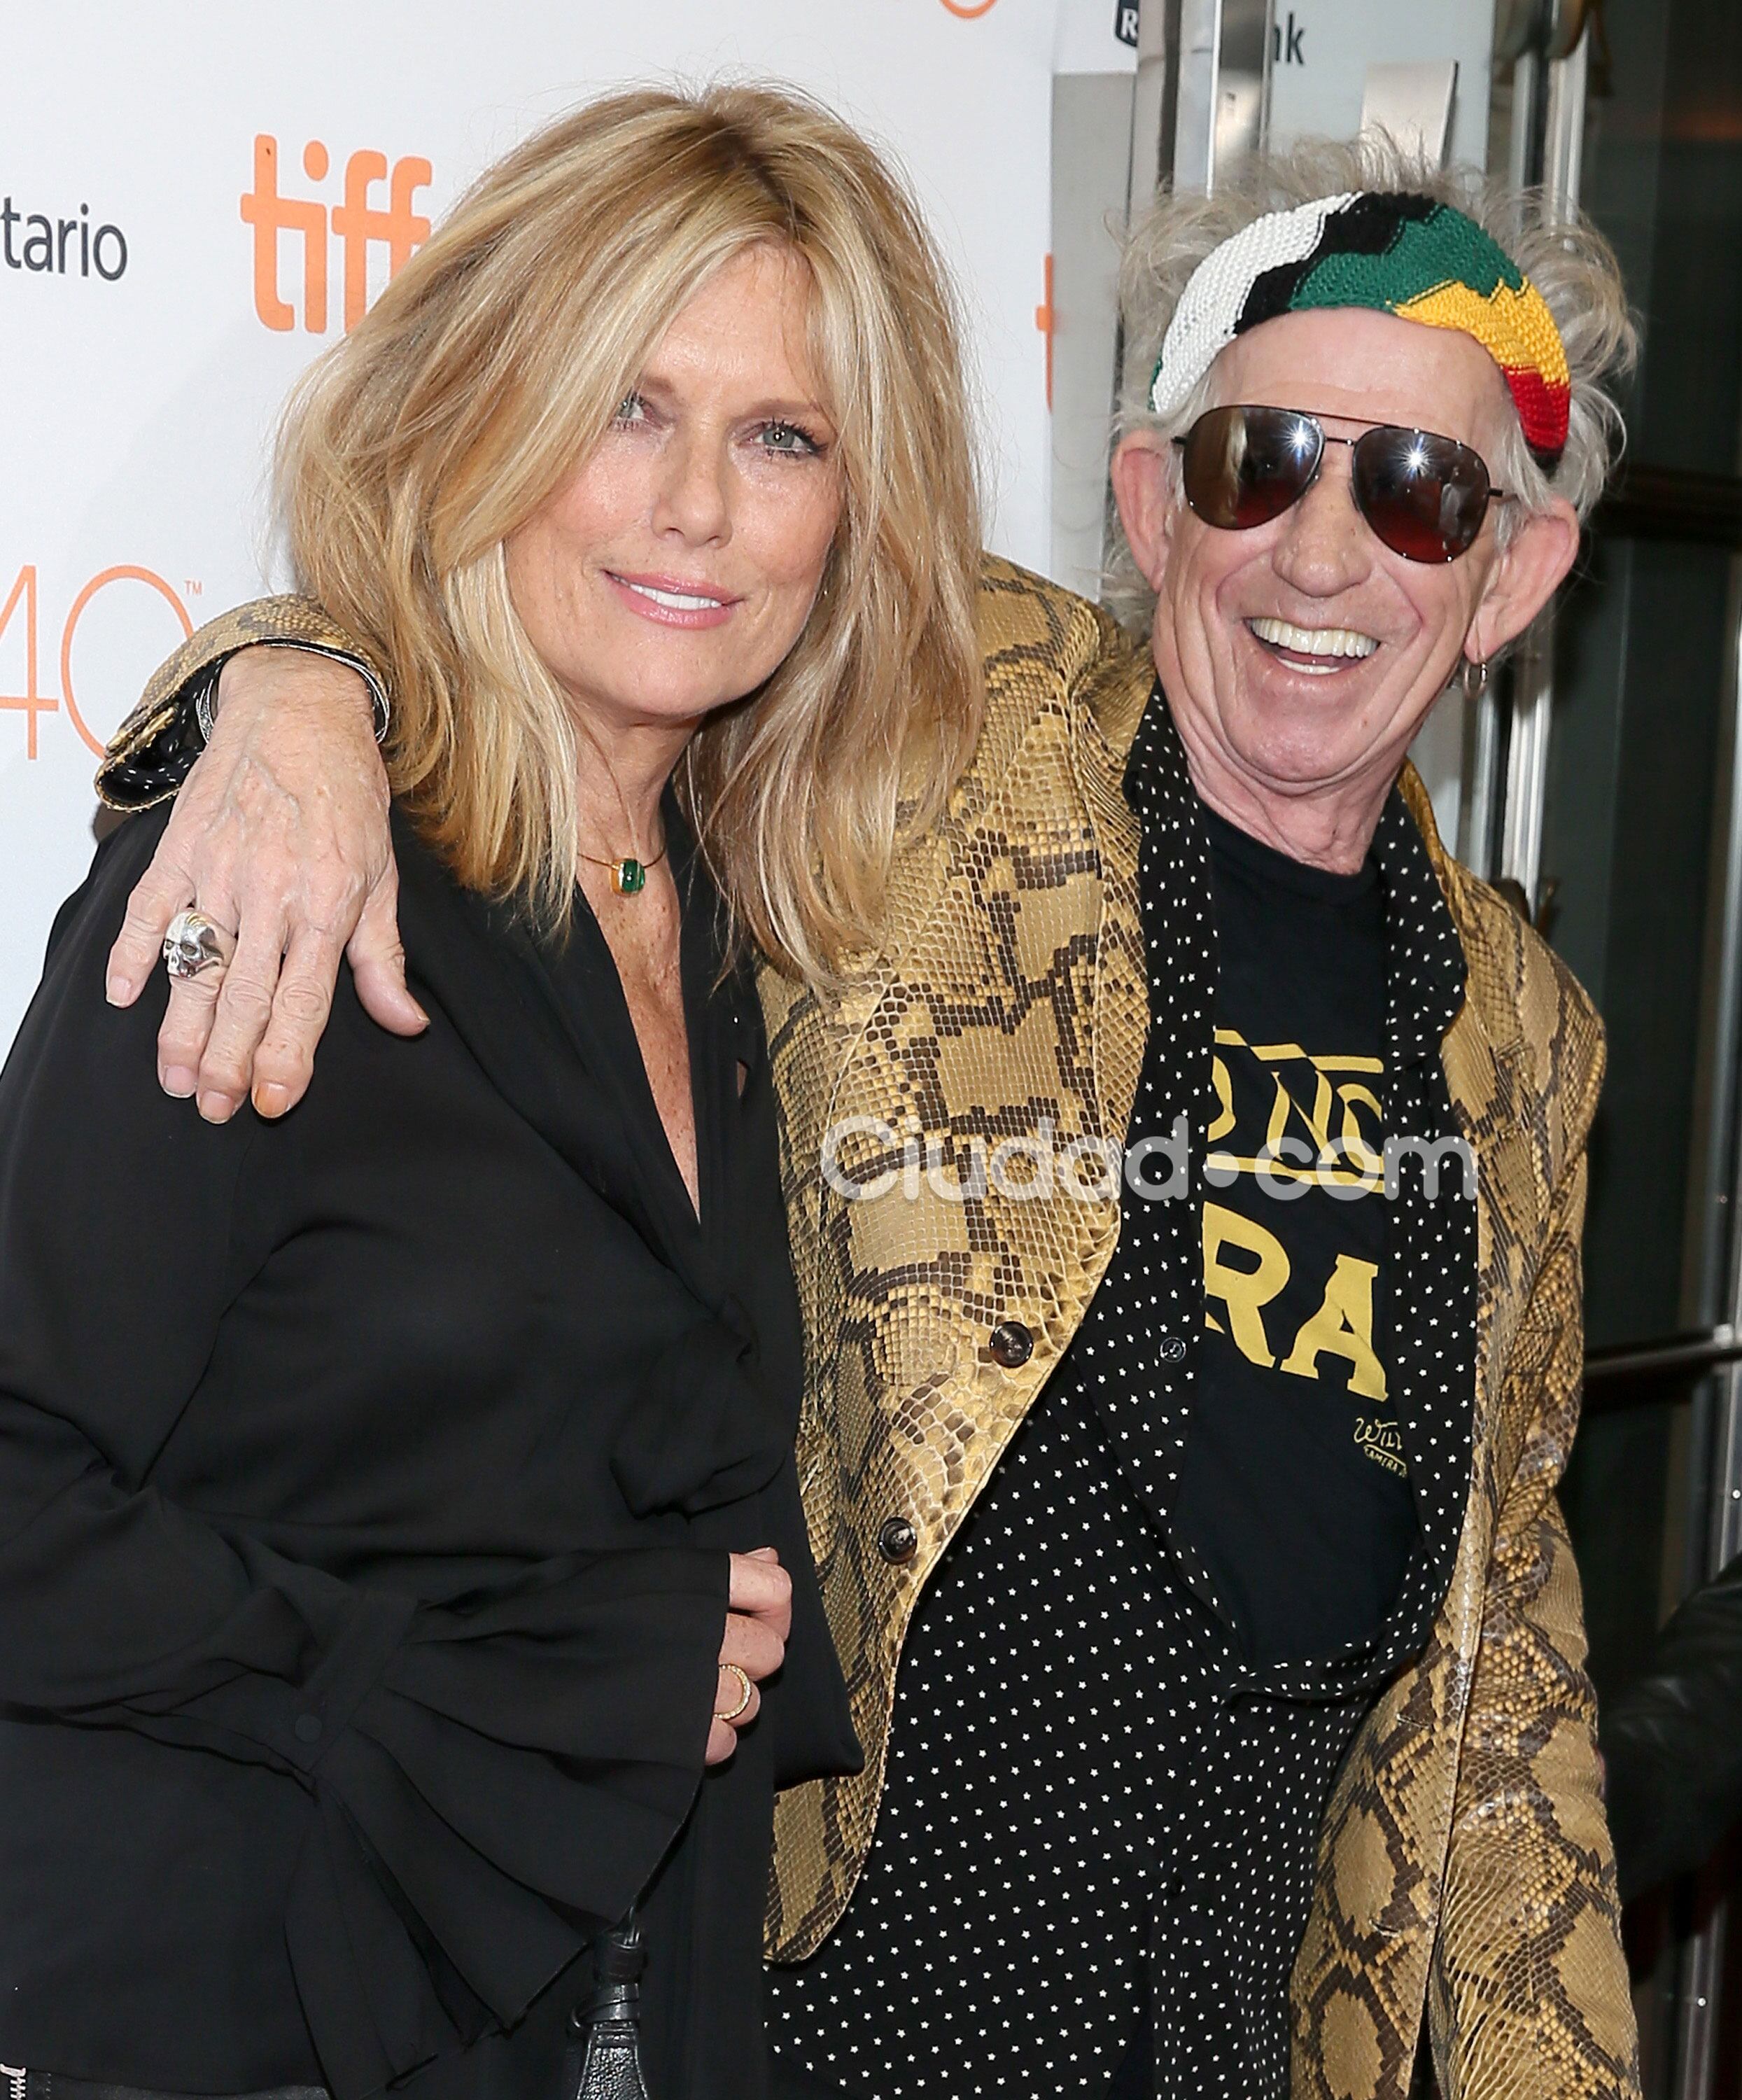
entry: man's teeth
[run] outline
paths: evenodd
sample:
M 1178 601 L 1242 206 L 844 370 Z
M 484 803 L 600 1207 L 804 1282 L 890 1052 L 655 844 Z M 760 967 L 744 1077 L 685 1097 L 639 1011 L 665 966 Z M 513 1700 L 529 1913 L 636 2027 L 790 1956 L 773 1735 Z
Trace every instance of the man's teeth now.
M 672 591 L 621 579 L 631 590 L 668 609 L 683 610 L 717 609 L 725 601 L 713 597 Z
M 1373 654 L 1379 646 L 1376 638 L 1354 630 L 1338 628 L 1306 629 L 1280 619 L 1261 617 L 1249 621 L 1250 629 L 1260 641 L 1301 654 L 1321 657 L 1364 659 Z

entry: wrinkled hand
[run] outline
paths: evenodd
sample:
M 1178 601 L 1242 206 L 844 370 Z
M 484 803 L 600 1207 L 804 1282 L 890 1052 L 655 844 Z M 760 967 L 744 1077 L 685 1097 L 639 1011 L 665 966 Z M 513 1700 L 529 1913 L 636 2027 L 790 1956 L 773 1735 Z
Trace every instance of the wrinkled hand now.
M 710 1766 L 725 1762 L 736 1749 L 738 1731 L 748 1727 L 761 1710 L 760 1683 L 781 1667 L 792 1626 L 792 1582 L 773 1547 L 746 1555 L 731 1554 L 728 1617 L 721 1650 L 715 1712 L 708 1741 L 706 1762 Z M 746 1710 L 729 1723 L 720 1717 L 737 1707 L 743 1694 L 737 1678 L 724 1667 L 730 1663 L 741 1668 L 752 1682 L 751 1697 Z
M 161 963 L 161 940 L 172 917 L 192 905 L 237 938 L 228 968 L 174 982 L 158 1043 L 159 1082 L 171 1096 L 196 1096 L 201 1115 L 223 1123 L 250 1096 L 262 1116 L 280 1116 L 302 1096 L 330 1009 L 342 954 L 349 957 L 361 1003 L 379 1025 L 401 1036 L 419 1034 L 428 1021 L 407 989 L 396 919 L 397 876 L 387 825 L 389 796 L 364 682 L 346 666 L 312 653 L 263 646 L 239 652 L 223 668 L 213 742 L 188 775 L 152 865 L 135 888 L 108 963 L 108 996 L 115 1005 L 132 1004 Z

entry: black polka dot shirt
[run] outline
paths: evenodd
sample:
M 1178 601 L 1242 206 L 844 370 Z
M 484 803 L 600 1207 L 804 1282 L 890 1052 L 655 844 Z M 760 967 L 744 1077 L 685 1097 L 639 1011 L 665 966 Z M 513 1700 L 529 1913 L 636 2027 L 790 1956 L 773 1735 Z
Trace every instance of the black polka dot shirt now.
M 1126 1192 L 1117 1253 L 1074 1343 L 951 1545 L 914 1618 L 899 1678 L 887 1786 L 870 1861 L 841 1926 L 808 1964 L 770 1973 L 770 2033 L 783 2071 L 865 2100 L 1074 2094 L 1286 2100 L 1288 1975 L 1310 1903 L 1316 1829 L 1339 1766 L 1381 1688 L 1420 1648 L 1449 1580 L 1468 1486 L 1475 1343 L 1475 1212 L 1451 1166 L 1434 1202 L 1407 1164 L 1389 1215 L 1390 1349 L 1421 1534 L 1395 1605 L 1374 1642 L 1306 1661 L 1251 1665 L 1167 1521 L 1191 1415 L 1204 1317 L 1201 1229 L 1217 951 L 1207 843 L 1172 721 L 1157 694 L 1135 743 L 1125 788 L 1144 827 L 1140 875 L 1152 1015 L 1131 1129 L 1166 1133 L 1183 1109 L 1192 1127 L 1192 1199 L 1157 1203 Z M 1437 1048 L 1463 997 L 1464 957 L 1418 833 L 1394 792 L 1374 841 L 1386 894 L 1386 1128 L 1436 1140 L 1458 1135 Z

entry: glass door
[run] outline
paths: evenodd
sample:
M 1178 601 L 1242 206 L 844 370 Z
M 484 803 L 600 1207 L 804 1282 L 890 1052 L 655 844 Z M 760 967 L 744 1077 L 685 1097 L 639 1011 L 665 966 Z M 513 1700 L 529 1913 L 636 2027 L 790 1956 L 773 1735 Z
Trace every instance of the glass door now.
M 1594 1136 L 1585 1265 L 1589 1352 L 1585 1417 L 1563 1496 L 1581 1570 L 1599 1702 L 1642 1669 L 1668 1610 L 1742 1546 L 1739 1445 L 1736 1085 L 1742 947 L 1742 811 L 1737 804 L 1738 621 L 1742 614 L 1742 11 L 1733 0 L 1599 0 L 1590 8 L 1512 10 L 1519 58 L 1496 84 L 1515 170 L 1573 192 L 1616 247 L 1642 328 L 1643 357 L 1627 390 L 1628 457 L 1554 622 L 1515 662 L 1510 688 L 1474 738 L 1467 854 L 1505 877 L 1597 1001 L 1608 1028 L 1609 1072 Z M 1735 1860 L 1725 1855 L 1693 1884 L 1641 1901 L 1629 1915 L 1647 2095 L 1696 2100 L 1742 2092 L 1742 1992 L 1727 1924 Z

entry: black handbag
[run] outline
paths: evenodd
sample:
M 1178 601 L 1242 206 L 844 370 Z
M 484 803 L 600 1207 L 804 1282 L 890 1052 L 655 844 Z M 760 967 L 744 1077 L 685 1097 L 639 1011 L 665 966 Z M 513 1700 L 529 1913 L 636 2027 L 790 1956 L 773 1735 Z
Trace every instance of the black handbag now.
M 639 1981 L 647 1961 L 633 1908 L 622 1925 L 600 1935 L 593 1945 L 594 1983 L 590 1996 L 577 2004 L 569 2016 L 573 2039 L 568 2053 L 564 2083 L 566 2100 L 648 2100 L 640 2051 Z

